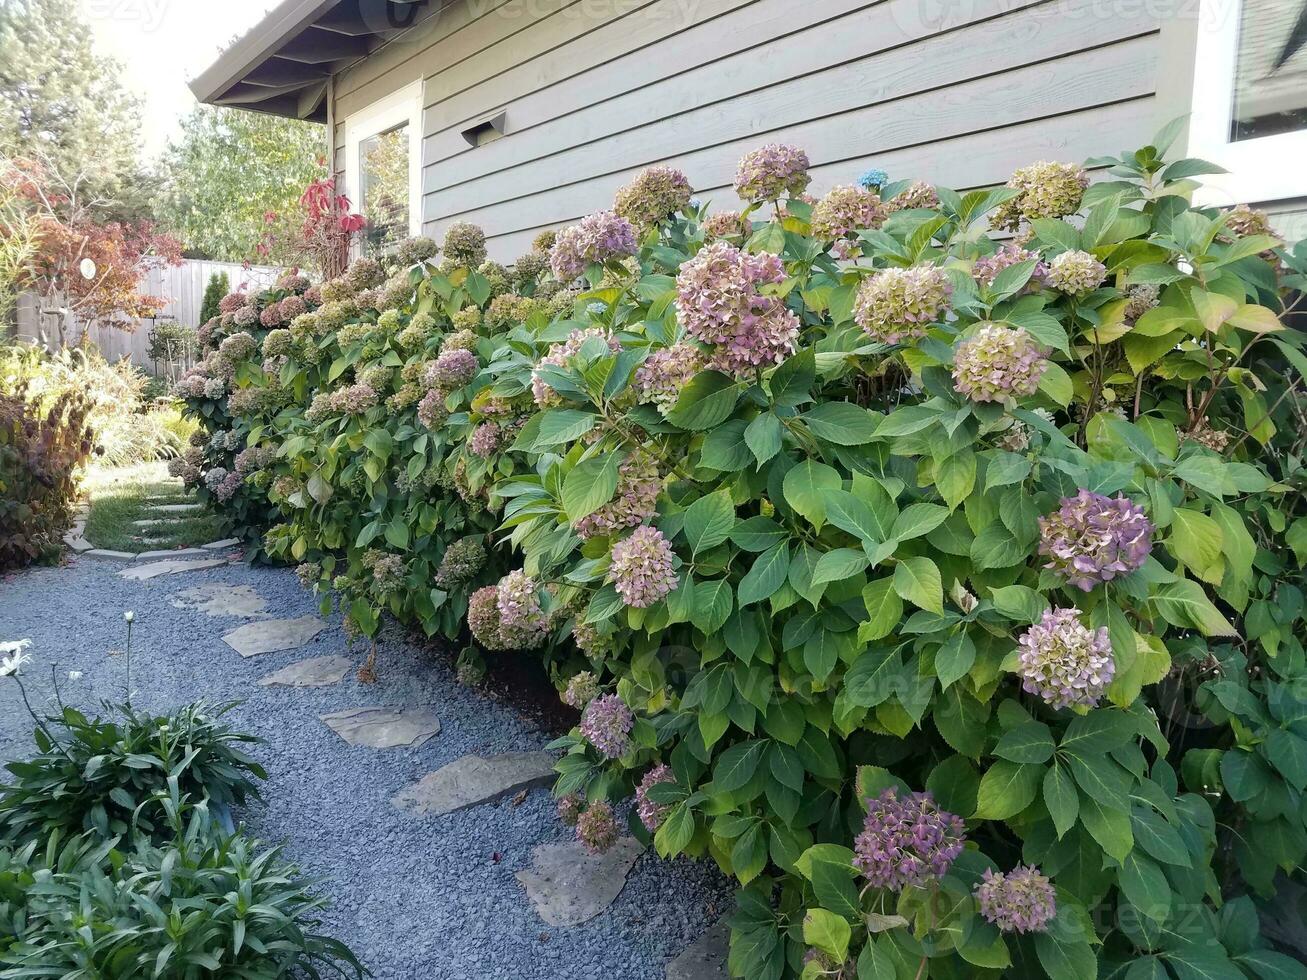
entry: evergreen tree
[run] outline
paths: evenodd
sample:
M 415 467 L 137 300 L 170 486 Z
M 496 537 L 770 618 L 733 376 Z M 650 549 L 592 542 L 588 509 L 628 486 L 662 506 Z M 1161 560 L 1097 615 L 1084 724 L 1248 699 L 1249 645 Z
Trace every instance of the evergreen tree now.
M 219 302 L 230 292 L 230 281 L 227 273 L 215 273 L 210 277 L 203 297 L 199 325 L 204 325 L 220 313 Z
M 120 64 L 94 53 L 90 31 L 78 17 L 73 0 L 0 0 L 0 155 L 33 160 L 70 180 L 78 180 L 81 197 L 114 202 L 113 212 L 120 217 L 142 217 L 146 209 L 141 194 L 138 163 L 140 105 L 119 83 Z

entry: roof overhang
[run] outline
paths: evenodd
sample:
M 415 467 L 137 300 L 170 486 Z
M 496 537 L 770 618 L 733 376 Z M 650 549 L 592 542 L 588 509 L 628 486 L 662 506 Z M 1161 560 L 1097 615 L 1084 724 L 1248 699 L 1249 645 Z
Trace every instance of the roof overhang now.
M 292 118 L 326 123 L 328 79 L 360 61 L 393 38 L 414 27 L 444 6 L 443 0 L 282 0 L 251 30 L 228 47 L 214 63 L 189 84 L 200 103 L 235 107 Z

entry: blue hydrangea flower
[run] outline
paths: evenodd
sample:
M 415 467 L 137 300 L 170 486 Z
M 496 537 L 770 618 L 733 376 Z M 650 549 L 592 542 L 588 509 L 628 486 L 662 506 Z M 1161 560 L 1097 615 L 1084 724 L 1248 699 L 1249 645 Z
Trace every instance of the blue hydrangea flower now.
M 887 173 L 883 170 L 876 168 L 872 168 L 863 173 L 859 179 L 859 183 L 864 189 L 871 190 L 878 190 L 888 182 L 889 178 Z

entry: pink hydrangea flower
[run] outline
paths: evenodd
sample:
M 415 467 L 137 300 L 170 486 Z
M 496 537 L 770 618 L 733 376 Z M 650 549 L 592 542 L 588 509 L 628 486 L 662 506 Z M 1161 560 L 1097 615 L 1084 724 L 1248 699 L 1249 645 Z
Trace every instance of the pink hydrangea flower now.
M 551 253 L 551 266 L 555 276 L 561 282 L 571 282 L 583 275 L 591 264 L 601 264 L 630 257 L 637 252 L 635 230 L 629 221 L 609 210 L 590 215 L 577 224 L 566 228 L 559 232 Z
M 647 525 L 636 529 L 629 537 L 618 542 L 612 548 L 609 573 L 616 590 L 627 605 L 636 608 L 646 608 L 655 604 L 675 589 L 678 581 L 673 562 L 673 554 L 670 544 L 657 528 Z
M 575 525 L 577 533 L 583 540 L 602 535 L 608 535 L 643 524 L 655 514 L 657 500 L 664 484 L 655 459 L 636 452 L 619 467 L 619 479 L 615 497 L 594 512 L 580 519 Z
M 1048 366 L 1048 362 L 1030 336 L 1024 330 L 1007 328 L 996 324 L 987 324 L 957 347 L 953 375 L 956 390 L 976 402 L 1008 402 L 1033 394 Z
M 900 799 L 898 788 L 887 788 L 878 798 L 869 801 L 863 829 L 856 839 L 854 865 L 873 887 L 900 890 L 909 886 L 920 886 L 945 874 L 962 850 L 965 839 L 963 822 L 959 816 L 940 809 L 929 793 L 911 793 Z
M 1123 496 L 1111 498 L 1083 489 L 1075 497 L 1063 499 L 1058 510 L 1040 520 L 1041 541 L 1038 552 L 1049 559 L 1045 567 L 1064 577 L 1069 583 L 1088 593 L 1098 584 L 1129 574 L 1142 566 L 1151 552 L 1154 527 L 1142 508 Z
M 1032 866 L 1019 866 L 1006 874 L 995 873 L 992 869 L 986 869 L 981 883 L 976 886 L 975 893 L 982 916 L 1002 931 L 1019 933 L 1046 932 L 1049 924 L 1055 917 L 1057 908 L 1055 891 L 1049 879 Z
M 801 148 L 779 144 L 767 144 L 747 154 L 740 162 L 734 184 L 736 191 L 743 200 L 754 202 L 776 201 L 787 195 L 794 196 L 804 193 L 811 181 L 808 171 L 811 165 L 807 154 Z
M 786 272 L 779 257 L 768 253 L 749 255 L 725 242 L 714 242 L 682 266 L 677 278 L 678 304 L 687 332 L 694 338 L 713 347 L 708 366 L 740 378 L 753 378 L 763 366 L 779 363 L 794 352 L 799 330 L 798 317 L 777 297 L 764 295 L 760 290 L 762 286 L 784 282 Z
M 631 734 L 634 724 L 634 715 L 619 695 L 611 694 L 591 700 L 583 713 L 580 729 L 582 736 L 587 739 L 602 756 L 611 759 L 618 759 L 631 749 Z
M 636 802 L 637 814 L 643 825 L 650 833 L 655 833 L 659 828 L 672 808 L 668 805 L 656 803 L 649 798 L 649 791 L 655 784 L 676 782 L 671 767 L 665 764 L 658 764 L 646 773 L 636 790 Z
M 894 345 L 925 336 L 928 326 L 943 319 L 948 310 L 952 286 L 944 270 L 931 264 L 904 269 L 894 268 L 878 271 L 863 282 L 855 303 L 855 320 L 871 338 L 885 344 Z

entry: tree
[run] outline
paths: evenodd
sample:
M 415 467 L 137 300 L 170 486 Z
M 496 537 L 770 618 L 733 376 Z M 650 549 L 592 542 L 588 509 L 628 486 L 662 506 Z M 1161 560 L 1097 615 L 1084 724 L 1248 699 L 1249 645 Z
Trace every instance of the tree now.
M 182 135 L 165 149 L 159 168 L 162 190 L 156 211 L 164 227 L 183 241 L 189 253 L 226 261 L 244 261 L 255 258 L 280 264 L 293 264 L 293 244 L 300 217 L 299 201 L 305 187 L 327 174 L 323 154 L 326 133 L 323 126 L 232 109 L 200 106 L 182 124 Z
M 136 218 L 148 212 L 141 195 L 138 160 L 140 107 L 138 101 L 118 84 L 119 63 L 96 55 L 88 28 L 77 18 L 73 0 L 0 0 L 0 155 L 42 161 L 58 174 L 82 174 L 85 194 L 114 204 L 114 218 Z
M 230 281 L 227 273 L 215 273 L 210 277 L 203 297 L 199 322 L 200 326 L 220 314 L 219 304 L 221 300 L 230 293 Z
M 98 322 L 125 328 L 135 319 L 156 314 L 167 301 L 141 293 L 140 279 L 150 268 L 181 263 L 181 246 L 174 238 L 158 232 L 152 222 L 110 220 L 101 199 L 84 195 L 85 174 L 69 177 L 54 170 L 51 163 L 0 159 L 0 195 L 21 203 L 20 213 L 35 229 L 34 251 L 17 285 L 37 291 L 40 314 L 56 316 L 61 347 L 69 321 Z

